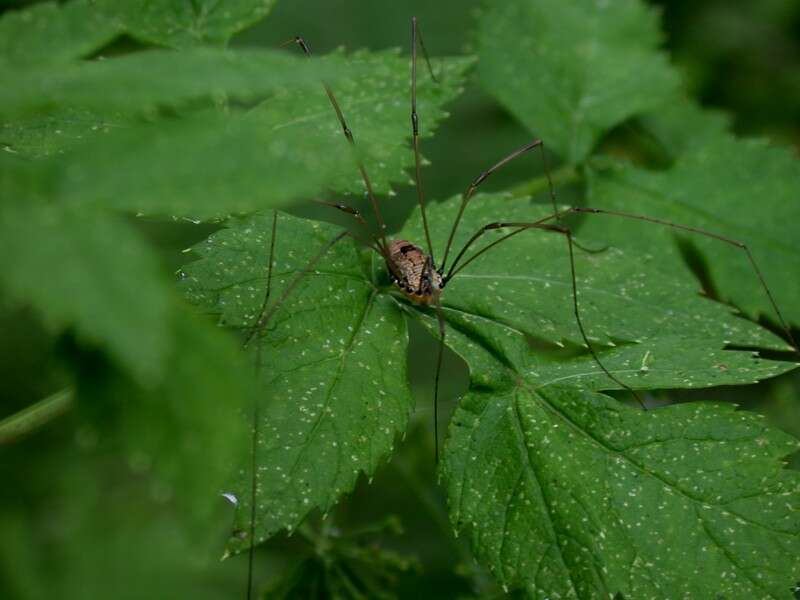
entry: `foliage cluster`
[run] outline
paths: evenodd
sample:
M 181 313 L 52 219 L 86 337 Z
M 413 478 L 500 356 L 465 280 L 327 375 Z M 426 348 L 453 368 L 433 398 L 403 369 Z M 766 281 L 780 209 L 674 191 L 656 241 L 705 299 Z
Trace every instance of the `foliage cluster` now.
M 393 520 L 345 536 L 324 517 L 362 480 L 372 480 L 409 429 L 415 403 L 407 366 L 410 322 L 438 336 L 435 315 L 393 293 L 379 259 L 348 238 L 325 255 L 243 352 L 242 344 L 263 309 L 270 250 L 274 245 L 273 301 L 340 227 L 280 212 L 273 230 L 273 212 L 319 196 L 357 202 L 364 191 L 356 164 L 363 163 L 384 206 L 407 181 L 414 157 L 409 148 L 409 58 L 400 50 L 333 52 L 310 59 L 284 51 L 229 45 L 231 38 L 269 14 L 273 0 L 74 0 L 38 4 L 0 16 L 0 160 L 0 296 L 8 324 L 21 314 L 59 363 L 43 368 L 41 404 L 10 403 L 0 426 L 4 454 L 0 558 L 3 597 L 105 597 L 111 580 L 119 597 L 226 597 L 243 586 L 245 561 L 234 558 L 219 567 L 213 552 L 238 553 L 271 537 L 295 530 L 315 551 L 276 579 L 268 597 L 378 597 L 415 563 L 389 550 L 370 547 L 375 532 L 397 529 Z M 788 598 L 800 575 L 799 478 L 783 464 L 799 443 L 758 416 L 727 403 L 677 403 L 643 412 L 599 369 L 582 342 L 572 310 L 567 244 L 560 235 L 534 230 L 496 247 L 455 278 L 443 296 L 448 345 L 469 367 L 469 382 L 449 421 L 439 476 L 448 498 L 449 521 L 502 590 L 530 597 Z M 420 69 L 419 100 L 423 139 L 435 134 L 470 76 L 516 120 L 521 131 L 544 138 L 559 191 L 572 202 L 682 223 L 747 242 L 789 324 L 800 325 L 800 253 L 793 242 L 800 215 L 800 171 L 790 150 L 733 136 L 725 117 L 695 105 L 662 49 L 658 14 L 640 1 L 572 2 L 513 0 L 486 5 L 476 22 L 472 55 L 434 58 L 437 82 Z M 582 245 L 604 250 L 575 254 L 581 316 L 594 347 L 608 369 L 655 404 L 653 391 L 746 385 L 785 373 L 798 366 L 769 303 L 741 248 L 653 224 L 597 215 L 568 221 Z M 473 198 L 456 239 L 456 247 L 490 221 L 532 221 L 550 212 L 544 178 L 540 176 Z M 152 235 L 159 222 L 197 223 L 192 250 L 174 276 Z M 428 212 L 436 257 L 441 255 L 460 198 L 431 199 Z M 357 140 L 352 153 L 319 82 L 332 86 Z M 423 242 L 422 221 L 415 211 L 395 237 Z M 59 430 L 28 431 L 66 410 Z M 237 498 L 232 528 L 220 492 Z M 44 449 L 30 469 L 15 469 L 34 448 Z

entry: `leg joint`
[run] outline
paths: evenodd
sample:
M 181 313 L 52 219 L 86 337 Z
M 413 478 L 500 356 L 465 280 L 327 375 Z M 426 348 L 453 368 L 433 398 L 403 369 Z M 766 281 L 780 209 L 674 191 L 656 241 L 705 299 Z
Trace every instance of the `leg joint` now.
M 474 179 L 470 186 L 471 188 L 475 188 L 479 186 L 489 175 L 489 171 L 484 171 Z

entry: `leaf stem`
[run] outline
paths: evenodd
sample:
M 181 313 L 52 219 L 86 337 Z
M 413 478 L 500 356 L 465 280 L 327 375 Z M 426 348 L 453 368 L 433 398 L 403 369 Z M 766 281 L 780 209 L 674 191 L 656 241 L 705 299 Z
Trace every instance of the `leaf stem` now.
M 548 190 L 548 180 L 546 175 L 541 175 L 516 186 L 510 189 L 511 196 L 515 198 L 533 196 Z M 581 176 L 576 167 L 570 164 L 566 164 L 551 172 L 551 179 L 554 186 L 566 184 L 579 180 Z
M 5 444 L 13 442 L 42 426 L 66 412 L 72 405 L 74 398 L 74 391 L 70 388 L 65 388 L 0 421 L 0 444 Z

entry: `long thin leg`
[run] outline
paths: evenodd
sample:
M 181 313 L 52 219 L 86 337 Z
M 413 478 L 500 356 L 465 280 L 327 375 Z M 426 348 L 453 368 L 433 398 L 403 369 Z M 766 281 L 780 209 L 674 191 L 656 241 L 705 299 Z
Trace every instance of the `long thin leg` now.
M 299 283 L 305 277 L 333 246 L 345 237 L 352 237 L 352 233 L 348 231 L 342 231 L 324 245 L 320 251 L 309 261 L 303 269 L 295 274 L 279 298 L 271 307 L 267 308 L 267 303 L 265 302 L 254 327 L 244 343 L 245 349 L 268 323 L 271 318 Z
M 434 400 L 434 426 L 435 448 L 435 462 L 438 463 L 439 459 L 438 411 L 439 385 L 444 349 L 446 328 L 446 323 L 443 313 L 441 303 L 437 300 L 435 307 L 439 328 L 440 336 L 435 375 Z
M 555 197 L 555 193 L 553 184 L 547 164 L 544 151 L 544 142 L 540 139 L 536 139 L 531 142 L 519 148 L 505 157 L 475 178 L 462 197 L 462 201 L 448 239 L 444 256 L 441 267 L 441 271 L 445 269 L 447 260 L 454 238 L 464 212 L 468 203 L 479 186 L 493 173 L 511 161 L 536 147 L 540 148 L 542 158 L 547 179 L 551 203 L 553 207 L 554 214 L 558 214 Z
M 594 361 L 609 378 L 633 394 L 633 395 L 642 408 L 646 410 L 646 406 L 643 400 L 637 392 L 631 387 L 620 380 L 608 370 L 599 358 L 587 336 L 582 322 L 579 309 L 574 256 L 573 241 L 571 231 L 565 228 L 555 227 L 550 230 L 562 232 L 566 237 L 568 243 L 572 289 L 573 307 L 575 318 L 582 338 Z
M 250 546 L 248 554 L 247 599 L 251 600 L 253 585 L 254 541 L 255 525 L 256 487 L 256 453 L 258 433 L 259 411 L 259 404 L 254 397 L 252 413 L 251 454 L 250 458 L 252 475 L 250 501 L 250 519 L 249 532 Z M 260 316 L 266 314 L 268 304 L 271 292 L 271 288 L 277 227 L 277 211 L 273 210 L 270 245 L 268 255 L 266 290 L 257 321 L 256 327 L 262 327 Z M 258 345 L 255 367 L 257 376 L 261 364 L 260 355 L 262 346 Z M 244 343 L 245 348 L 250 340 Z
M 251 600 L 253 591 L 254 560 L 255 546 L 255 533 L 256 479 L 256 470 L 257 464 L 256 451 L 258 439 L 258 427 L 259 413 L 257 400 L 253 398 L 252 422 L 251 445 L 251 468 L 252 478 L 251 482 L 249 531 L 248 532 L 250 543 L 248 551 L 247 592 L 247 600 Z M 258 359 L 256 365 L 261 364 Z
M 352 236 L 352 232 L 342 231 L 324 245 L 320 251 L 312 257 L 302 270 L 296 273 L 276 302 L 269 308 L 277 226 L 277 211 L 273 211 L 272 233 L 268 258 L 266 291 L 258 317 L 250 333 L 244 343 L 242 348 L 247 348 L 253 340 L 267 325 L 272 317 L 304 277 L 310 273 L 315 266 L 333 246 L 347 236 Z M 258 402 L 254 398 L 252 414 L 251 453 L 251 470 L 252 476 L 250 500 L 250 511 L 248 561 L 247 592 L 248 600 L 252 598 L 253 578 L 253 569 L 255 546 L 256 490 L 256 451 L 258 439 L 258 429 L 259 417 Z M 255 366 L 257 374 L 261 365 L 261 343 L 256 346 L 256 357 Z
M 489 230 L 513 228 L 513 231 L 483 248 L 462 265 L 462 268 L 496 245 L 524 231 L 535 229 L 559 233 L 565 236 L 568 243 L 573 305 L 573 309 L 579 331 L 583 341 L 595 362 L 609 379 L 628 391 L 634 396 L 643 409 L 647 409 L 640 395 L 631 387 L 612 374 L 603 364 L 593 347 L 585 331 L 580 314 L 578 299 L 576 275 L 572 234 L 570 230 L 561 226 L 546 224 L 541 220 L 536 222 L 522 223 L 524 222 L 506 223 L 497 222 L 489 224 L 481 228 L 472 238 L 476 239 Z M 545 220 L 557 218 L 558 212 L 544 219 Z M 450 280 L 461 268 L 449 275 Z
M 362 162 L 359 160 L 357 164 L 378 224 L 381 242 L 379 245 L 383 248 L 385 253 L 388 247 L 386 242 L 385 231 L 386 227 L 383 220 L 372 186 L 370 179 Z M 348 142 L 355 147 L 355 141 L 352 132 L 346 122 L 345 118 L 337 100 L 332 90 L 328 84 L 323 82 L 323 86 L 327 96 L 335 112 L 343 133 Z M 311 57 L 312 53 L 309 46 L 303 38 L 299 36 L 295 36 L 292 41 L 300 47 L 306 56 Z
M 443 278 L 443 286 L 457 275 L 456 274 L 462 270 L 481 255 L 503 241 L 518 234 L 533 225 L 539 225 L 555 217 L 549 216 L 547 218 L 533 223 L 491 223 L 482 227 L 475 233 L 470 238 L 459 252 L 452 264 L 450 269 Z M 459 266 L 460 261 L 470 247 L 488 231 L 507 227 L 518 227 L 520 228 L 496 240 L 479 250 L 472 256 Z
M 587 207 L 572 207 L 563 211 L 554 213 L 535 222 L 538 226 L 553 220 L 557 220 L 569 214 L 601 214 L 641 221 L 672 228 L 700 235 L 726 243 L 742 250 L 745 254 L 789 342 L 795 350 L 800 351 L 799 347 L 792 334 L 791 329 L 783 316 L 761 270 L 758 266 L 748 246 L 742 242 L 705 230 L 652 217 L 630 213 Z M 493 223 L 479 229 L 467 242 L 457 256 L 450 270 L 443 278 L 444 285 L 470 263 L 482 254 L 498 244 L 511 237 L 528 227 L 525 223 Z M 458 266 L 459 262 L 469 247 L 473 244 L 489 230 L 501 228 L 499 226 L 520 228 L 494 241 L 478 251 L 465 262 Z
M 758 266 L 748 246 L 744 243 L 709 231 L 656 218 L 624 212 L 586 207 L 574 207 L 561 213 L 602 214 L 643 221 L 701 235 L 726 243 L 742 250 L 745 254 L 778 319 L 781 326 L 789 341 L 795 350 L 800 351 L 800 348 L 792 335 L 791 330 L 783 316 L 768 286 L 761 270 Z
M 357 222 L 366 232 L 372 242 L 366 240 L 350 232 L 350 234 L 353 238 L 374 250 L 383 257 L 386 265 L 393 277 L 398 278 L 399 274 L 394 269 L 394 264 L 388 252 L 381 247 L 379 242 L 358 210 L 340 203 L 336 203 L 320 200 L 315 200 L 316 203 L 331 207 L 345 213 L 354 218 Z
M 480 228 L 470 239 L 459 254 L 451 269 L 444 278 L 445 284 L 470 263 L 486 252 L 500 243 L 528 229 L 541 229 L 560 232 L 566 236 L 568 241 L 575 317 L 582 337 L 593 358 L 608 377 L 634 394 L 640 404 L 644 405 L 636 392 L 609 372 L 602 363 L 588 340 L 581 320 L 577 297 L 577 290 L 572 233 L 566 228 L 547 224 L 547 221 L 558 220 L 562 217 L 572 213 L 591 214 L 603 214 L 647 222 L 705 236 L 728 244 L 743 250 L 781 325 L 790 343 L 796 351 L 800 351 L 788 326 L 761 271 L 747 245 L 737 240 L 698 228 L 651 217 L 629 213 L 586 207 L 574 207 L 563 211 L 554 213 L 535 222 L 529 223 L 518 222 L 514 223 L 491 223 Z M 514 230 L 477 251 L 466 261 L 457 267 L 458 261 L 472 244 L 489 230 L 513 228 Z
M 352 217 L 364 230 L 367 235 L 367 240 L 353 235 L 356 239 L 377 252 L 387 260 L 389 258 L 384 252 L 373 232 L 359 211 L 356 209 L 341 203 L 337 203 L 321 200 L 313 200 L 318 204 L 328 206 L 340 211 Z
M 794 338 L 791 329 L 782 314 L 761 270 L 755 260 L 748 246 L 743 242 L 709 231 L 695 227 L 676 223 L 662 219 L 631 213 L 588 207 L 572 207 L 563 211 L 555 213 L 538 221 L 537 223 L 544 223 L 550 220 L 557 219 L 569 214 L 601 214 L 641 221 L 700 235 L 726 243 L 742 250 L 745 254 L 789 342 L 796 351 L 800 352 L 800 348 Z M 475 239 L 471 238 L 467 246 L 473 243 Z M 492 246 L 504 239 L 504 237 L 490 245 Z M 476 257 L 472 257 L 468 262 L 472 261 Z M 483 234 L 479 231 L 478 237 Z M 466 263 L 458 270 L 464 267 Z
M 249 336 L 242 347 L 246 348 L 249 344 L 256 331 L 264 325 L 262 318 L 266 313 L 271 291 L 271 287 L 274 259 L 274 252 L 276 239 L 277 225 L 277 218 L 278 214 L 277 210 L 273 210 L 273 214 L 270 243 L 268 255 L 267 276 L 266 290 L 259 313 L 259 316 L 256 321 Z
M 411 51 L 412 55 L 411 64 L 411 113 L 412 135 L 415 163 L 415 176 L 417 193 L 429 255 L 433 259 L 433 249 L 425 209 L 421 170 L 421 159 L 419 147 L 419 121 L 416 102 L 417 84 L 417 39 L 421 48 L 432 79 L 436 81 L 422 37 L 421 33 L 418 28 L 416 17 L 411 17 Z

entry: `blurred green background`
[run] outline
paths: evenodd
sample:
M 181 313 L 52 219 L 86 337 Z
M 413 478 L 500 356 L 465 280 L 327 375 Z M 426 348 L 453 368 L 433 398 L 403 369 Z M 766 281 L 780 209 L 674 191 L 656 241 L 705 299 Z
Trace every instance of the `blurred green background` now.
M 245 556 L 219 563 L 230 515 L 221 500 L 218 539 L 187 542 L 197 548 L 197 557 L 186 555 L 173 514 L 137 513 L 136 480 L 115 472 L 112 453 L 94 452 L 90 463 L 81 452 L 96 448 L 96 433 L 84 427 L 79 415 L 67 414 L 28 438 L 0 450 L 0 598 L 35 597 L 51 593 L 49 582 L 58 577 L 60 597 L 90 598 L 119 596 L 111 591 L 125 576 L 103 560 L 107 549 L 120 545 L 131 550 L 130 571 L 136 572 L 137 553 L 143 550 L 157 556 L 163 568 L 152 574 L 161 597 L 245 597 Z M 257 582 L 266 586 L 299 567 L 310 578 L 320 566 L 312 562 L 301 563 L 327 538 L 342 536 L 340 560 L 347 553 L 347 568 L 376 579 L 378 587 L 393 579 L 399 597 L 444 598 L 502 596 L 487 574 L 471 560 L 465 540 L 454 539 L 448 524 L 445 504 L 434 474 L 431 419 L 434 343 L 418 329 L 411 327 L 410 368 L 418 405 L 412 428 L 398 452 L 369 485 L 365 480 L 324 524 L 315 522 L 292 538 L 280 537 L 260 548 L 256 557 Z M 800 146 L 800 4 L 795 0 L 744 2 L 676 0 L 656 2 L 663 12 L 666 46 L 687 77 L 691 92 L 704 106 L 729 112 L 735 132 Z M 475 20 L 480 18 L 479 1 L 398 2 L 283 0 L 266 21 L 235 39 L 234 44 L 274 46 L 299 33 L 321 54 L 339 46 L 377 49 L 409 45 L 409 17 L 418 16 L 429 51 L 434 55 L 469 53 Z M 423 172 L 429 202 L 462 192 L 476 174 L 527 139 L 526 133 L 485 93 L 471 82 L 460 99 L 449 108 L 452 116 L 422 149 L 433 165 Z M 61 388 L 64 365 L 78 363 L 88 370 L 104 368 L 98 357 L 79 355 L 69 339 L 51 340 L 27 311 L 0 311 L 0 418 Z M 674 393 L 673 400 L 713 399 L 732 401 L 764 413 L 783 429 L 800 436 L 800 413 L 797 409 L 800 376 L 796 373 L 746 388 Z M 181 248 L 203 237 L 209 230 L 167 223 L 149 223 L 146 233 L 158 243 L 170 268 L 182 262 Z M 457 395 L 466 388 L 466 369 L 454 355 L 447 355 L 441 420 L 445 423 Z M 391 229 L 397 228 L 416 204 L 413 188 L 406 187 L 383 205 Z M 517 161 L 488 182 L 489 190 L 528 179 L 540 169 L 538 160 Z M 151 597 L 153 581 L 143 581 L 122 593 L 130 597 Z M 380 557 L 380 569 L 370 563 L 378 557 L 377 547 L 399 554 Z M 4 0 L 1 11 L 28 4 L 21 0 Z M 298 209 L 299 214 L 313 214 L 335 221 L 337 216 Z M 94 506 L 90 515 L 73 510 L 72 506 Z M 374 525 L 379 532 L 348 537 Z M 397 522 L 384 523 L 387 515 L 396 515 Z M 510 53 L 515 40 L 507 40 Z

